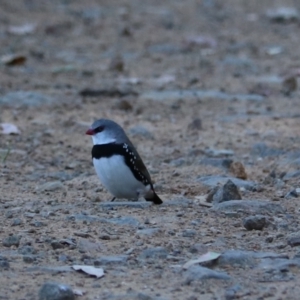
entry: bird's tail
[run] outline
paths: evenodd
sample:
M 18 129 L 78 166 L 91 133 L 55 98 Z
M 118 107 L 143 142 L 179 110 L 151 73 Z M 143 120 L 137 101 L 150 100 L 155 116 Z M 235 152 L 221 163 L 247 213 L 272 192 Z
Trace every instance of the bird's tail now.
M 157 205 L 159 205 L 163 203 L 163 202 L 155 192 L 153 190 L 153 193 L 150 198 L 149 196 L 147 197 L 145 197 L 146 202 L 147 201 L 150 201 Z

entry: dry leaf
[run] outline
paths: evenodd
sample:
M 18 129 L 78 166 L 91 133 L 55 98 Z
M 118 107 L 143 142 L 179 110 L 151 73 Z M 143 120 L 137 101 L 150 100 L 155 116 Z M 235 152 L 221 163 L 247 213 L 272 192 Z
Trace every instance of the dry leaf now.
M 208 207 L 212 207 L 213 205 L 213 204 L 208 202 L 207 200 L 207 196 L 209 195 L 205 195 L 203 196 L 196 196 L 195 198 L 198 200 L 197 203 L 198 204 L 202 206 Z
M 28 23 L 20 26 L 9 26 L 7 31 L 12 34 L 19 35 L 24 35 L 32 33 L 36 28 L 36 26 L 37 25 Z
M 104 276 L 104 270 L 101 268 L 97 268 L 93 266 L 81 265 L 72 265 L 73 269 L 77 271 L 82 271 L 87 274 L 94 276 L 97 276 L 95 277 L 100 278 Z
M 73 291 L 74 295 L 79 296 L 83 296 L 86 292 L 86 291 L 78 289 L 73 289 Z
M 216 259 L 221 255 L 220 253 L 212 252 L 207 252 L 199 257 L 198 259 L 190 260 L 186 263 L 183 265 L 183 269 L 187 269 L 193 265 L 196 264 L 211 261 Z
M 8 135 L 13 134 L 20 134 L 20 132 L 17 126 L 13 124 L 7 123 L 1 123 L 0 126 L 2 129 L 1 133 L 4 134 Z

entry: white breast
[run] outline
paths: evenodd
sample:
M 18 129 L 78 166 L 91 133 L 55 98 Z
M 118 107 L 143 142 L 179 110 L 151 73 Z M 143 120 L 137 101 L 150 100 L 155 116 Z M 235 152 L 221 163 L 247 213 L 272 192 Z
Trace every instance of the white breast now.
M 93 159 L 94 166 L 97 174 L 105 188 L 113 195 L 118 198 L 133 199 L 137 199 L 141 196 L 144 196 L 150 188 L 150 186 L 145 187 L 142 183 L 137 180 L 136 179 L 129 168 L 125 163 L 123 157 L 119 155 L 115 155 L 109 158 Z

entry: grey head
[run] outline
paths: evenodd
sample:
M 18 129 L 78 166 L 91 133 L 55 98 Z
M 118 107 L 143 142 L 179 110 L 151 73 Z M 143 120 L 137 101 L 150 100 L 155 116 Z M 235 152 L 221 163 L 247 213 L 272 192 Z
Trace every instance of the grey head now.
M 91 126 L 86 132 L 87 135 L 91 135 L 93 140 L 94 145 L 99 144 L 104 144 L 117 142 L 118 143 L 126 143 L 132 145 L 126 134 L 121 126 L 115 122 L 111 120 L 107 119 L 100 119 L 96 121 L 91 125 Z

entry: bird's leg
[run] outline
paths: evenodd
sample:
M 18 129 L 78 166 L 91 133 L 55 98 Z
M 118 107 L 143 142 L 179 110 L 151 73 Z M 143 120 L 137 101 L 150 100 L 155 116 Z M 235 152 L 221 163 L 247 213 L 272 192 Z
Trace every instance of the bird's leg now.
M 117 197 L 113 197 L 111 200 L 112 203 L 116 198 Z

